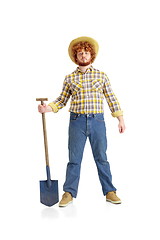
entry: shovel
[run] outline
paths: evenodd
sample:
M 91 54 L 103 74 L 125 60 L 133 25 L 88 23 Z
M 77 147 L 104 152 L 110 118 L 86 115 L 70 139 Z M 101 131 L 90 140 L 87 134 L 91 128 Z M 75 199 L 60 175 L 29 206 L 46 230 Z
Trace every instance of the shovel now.
M 40 181 L 40 202 L 45 205 L 50 207 L 57 203 L 59 201 L 58 186 L 58 180 L 51 180 L 49 162 L 48 148 L 47 139 L 46 122 L 45 117 L 45 113 L 42 113 L 42 120 L 43 126 L 44 140 L 45 150 L 46 166 L 47 180 L 45 181 Z M 44 103 L 44 101 L 48 101 L 48 99 L 46 98 L 36 98 L 36 101 L 41 101 L 41 105 L 45 104 Z

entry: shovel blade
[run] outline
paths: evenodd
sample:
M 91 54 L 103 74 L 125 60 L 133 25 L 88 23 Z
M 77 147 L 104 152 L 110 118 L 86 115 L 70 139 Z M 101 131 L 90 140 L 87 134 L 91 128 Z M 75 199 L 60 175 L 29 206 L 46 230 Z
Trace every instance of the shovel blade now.
M 59 201 L 58 186 L 58 180 L 49 180 L 51 181 L 51 185 L 52 186 L 48 187 L 47 180 L 45 181 L 40 181 L 40 202 L 45 205 L 49 207 L 54 205 L 55 204 Z

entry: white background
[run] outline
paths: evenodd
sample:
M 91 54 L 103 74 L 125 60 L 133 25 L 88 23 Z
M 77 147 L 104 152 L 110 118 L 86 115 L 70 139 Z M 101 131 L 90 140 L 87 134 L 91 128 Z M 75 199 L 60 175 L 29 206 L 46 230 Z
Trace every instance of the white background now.
M 159 31 L 160 15 L 160 6 L 158 0 L 136 0 L 132 1 L 126 0 L 117 1 L 99 0 L 64 1 L 44 0 L 16 0 L 12 1 L 2 0 L 0 4 L 0 100 L 1 121 L 0 182 L 1 195 L 0 200 L 1 238 L 6 239 L 64 239 L 90 239 L 94 237 L 100 239 L 160 239 L 159 228 L 160 201 L 159 186 L 160 181 L 159 172 L 159 144 L 160 132 L 159 123 L 160 37 Z M 110 163 L 113 177 L 113 183 L 117 189 L 117 194 L 122 200 L 122 205 L 113 205 L 106 202 L 101 189 L 95 164 L 93 159 L 89 142 L 87 142 L 82 163 L 81 176 L 78 195 L 73 204 L 66 208 L 59 208 L 57 204 L 49 209 L 39 202 L 39 180 L 46 180 L 44 151 L 41 116 L 37 111 L 36 97 L 48 97 L 49 103 L 59 96 L 65 76 L 77 68 L 68 56 L 68 46 L 71 40 L 80 36 L 90 36 L 98 41 L 100 48 L 98 56 L 93 66 L 107 74 L 123 111 L 126 125 L 126 131 L 122 136 L 118 132 L 118 121 L 112 117 L 108 107 L 105 102 L 105 116 L 108 140 L 108 159 Z M 67 141 L 68 137 L 69 104 L 57 114 L 50 113 L 46 115 L 50 163 L 52 180 L 58 180 L 60 200 L 63 193 L 62 187 L 65 179 L 65 174 L 68 157 Z

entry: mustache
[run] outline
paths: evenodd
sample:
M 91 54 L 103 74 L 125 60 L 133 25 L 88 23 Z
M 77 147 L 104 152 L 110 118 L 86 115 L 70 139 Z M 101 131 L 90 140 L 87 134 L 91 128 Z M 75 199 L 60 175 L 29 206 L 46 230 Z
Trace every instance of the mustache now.
M 89 66 L 87 65 L 91 64 L 91 60 L 87 62 L 78 62 L 80 61 L 77 62 L 79 66 Z

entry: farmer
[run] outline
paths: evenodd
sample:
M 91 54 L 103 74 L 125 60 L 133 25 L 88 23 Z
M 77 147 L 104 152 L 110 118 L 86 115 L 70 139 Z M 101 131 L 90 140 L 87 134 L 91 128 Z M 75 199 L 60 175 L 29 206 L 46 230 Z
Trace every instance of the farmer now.
M 80 37 L 75 39 L 70 43 L 68 51 L 71 59 L 74 63 L 78 65 L 77 69 L 73 72 L 65 77 L 61 94 L 54 102 L 48 104 L 48 106 L 39 104 L 38 109 L 40 113 L 52 112 L 56 113 L 67 104 L 67 102 L 71 96 L 71 102 L 69 111 L 70 113 L 69 136 L 68 149 L 69 147 L 69 160 L 66 172 L 66 179 L 63 187 L 64 193 L 59 204 L 60 207 L 64 207 L 69 205 L 77 195 L 80 173 L 81 164 L 84 148 L 88 136 L 90 142 L 99 177 L 103 193 L 106 197 L 106 201 L 117 204 L 122 202 L 116 195 L 116 189 L 112 183 L 112 177 L 109 164 L 106 153 L 107 147 L 106 129 L 105 127 L 103 102 L 104 96 L 106 99 L 112 116 L 117 118 L 119 122 L 119 132 L 124 133 L 125 129 L 125 125 L 123 117 L 123 113 L 116 97 L 112 90 L 109 79 L 105 73 L 93 68 L 92 64 L 94 61 L 98 53 L 99 47 L 98 43 L 93 39 L 89 37 Z

